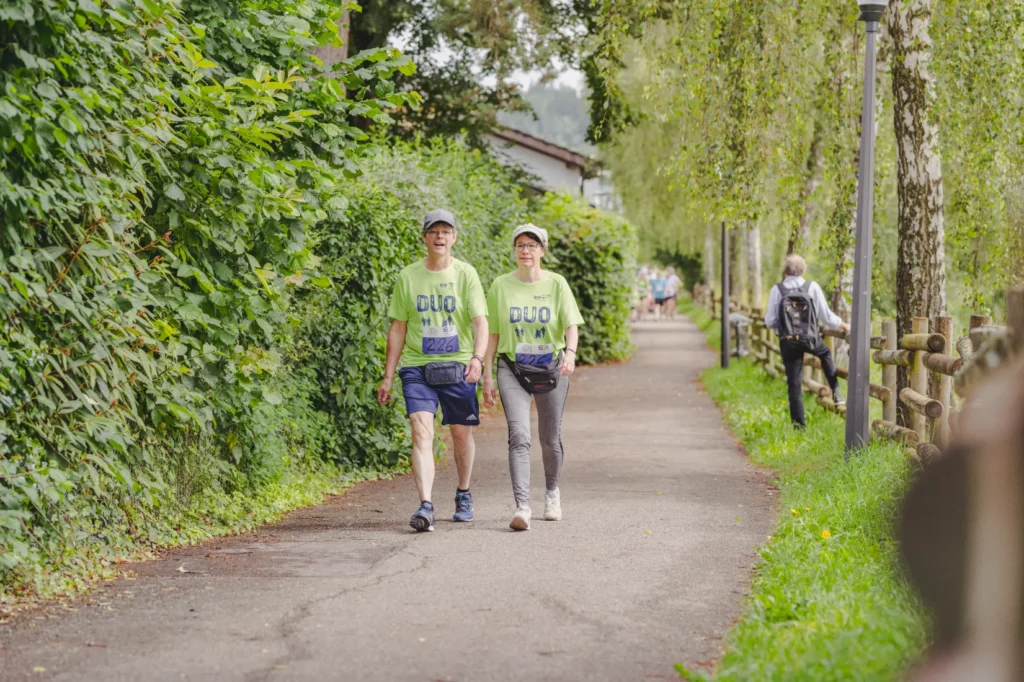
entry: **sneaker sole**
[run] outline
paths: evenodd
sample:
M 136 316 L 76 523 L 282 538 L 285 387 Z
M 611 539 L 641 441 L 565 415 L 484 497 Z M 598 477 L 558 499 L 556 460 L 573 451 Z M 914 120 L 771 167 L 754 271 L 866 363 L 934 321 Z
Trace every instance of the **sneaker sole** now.
M 453 516 L 452 519 L 453 522 L 469 522 L 473 520 L 473 516 L 471 515 L 467 518 L 460 518 L 457 516 Z
M 557 514 L 550 514 L 546 512 L 543 518 L 547 521 L 558 521 L 562 520 L 562 515 L 560 512 L 556 515 Z
M 519 517 L 515 517 L 510 524 L 510 528 L 517 531 L 525 531 L 529 529 L 529 522 Z
M 410 522 L 410 526 L 418 532 L 430 532 L 434 531 L 434 526 L 428 522 L 428 520 L 423 517 L 416 516 Z

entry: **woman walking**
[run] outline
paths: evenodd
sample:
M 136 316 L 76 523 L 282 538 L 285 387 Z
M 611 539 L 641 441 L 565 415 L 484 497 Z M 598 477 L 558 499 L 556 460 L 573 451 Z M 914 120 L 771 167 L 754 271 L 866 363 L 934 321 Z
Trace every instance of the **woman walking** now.
M 495 279 L 488 293 L 488 315 L 491 333 L 486 356 L 483 389 L 485 404 L 492 407 L 499 391 L 508 424 L 510 471 L 517 510 L 509 526 L 515 530 L 529 530 L 531 517 L 530 501 L 531 401 L 536 398 L 546 483 L 544 520 L 558 521 L 562 518 L 559 481 L 563 458 L 561 435 L 562 415 L 569 387 L 569 377 L 574 371 L 579 336 L 578 327 L 584 323 L 573 294 L 563 276 L 541 269 L 542 259 L 548 248 L 548 231 L 527 223 L 517 228 L 512 237 L 518 269 Z M 498 356 L 497 391 L 490 370 Z

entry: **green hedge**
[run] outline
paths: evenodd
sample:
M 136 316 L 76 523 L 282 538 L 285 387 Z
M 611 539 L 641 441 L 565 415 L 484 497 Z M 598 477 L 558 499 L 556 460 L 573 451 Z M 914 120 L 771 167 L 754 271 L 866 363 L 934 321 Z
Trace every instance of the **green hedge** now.
M 629 332 L 629 320 L 632 307 L 632 288 L 635 275 L 637 247 L 637 235 L 632 225 L 617 216 L 592 208 L 565 194 L 549 194 L 541 200 L 532 221 L 550 231 L 551 254 L 555 259 L 553 269 L 564 275 L 572 287 L 586 323 L 580 330 L 579 362 L 589 364 L 625 359 L 633 352 Z
M 0 124 L 0 209 L 6 221 L 0 241 L 0 510 L 0 609 L 16 595 L 62 592 L 108 570 L 115 557 L 260 523 L 297 504 L 308 504 L 347 481 L 404 466 L 408 449 L 401 407 L 382 408 L 372 399 L 383 368 L 386 301 L 400 267 L 422 255 L 418 227 L 424 209 L 445 205 L 462 222 L 457 255 L 476 265 L 485 283 L 514 266 L 507 238 L 514 226 L 529 219 L 552 228 L 559 269 L 573 282 L 588 320 L 580 360 L 593 361 L 628 355 L 628 294 L 618 285 L 619 265 L 630 266 L 633 242 L 629 226 L 566 198 L 528 199 L 517 176 L 485 154 L 448 140 L 392 145 L 362 129 L 391 122 L 385 110 L 416 104 L 416 96 L 396 94 L 389 75 L 413 66 L 392 51 L 371 51 L 330 67 L 339 80 L 326 77 L 310 50 L 337 40 L 338 4 L 319 0 L 102 3 L 46 0 L 6 14 L 0 30 Z
M 312 47 L 336 41 L 341 9 L 328 1 L 183 3 L 163 0 L 141 3 L 48 0 L 5 11 L 0 27 L 0 208 L 5 224 L 0 237 L 0 488 L 0 603 L 15 589 L 60 589 L 97 566 L 97 558 L 143 541 L 168 542 L 202 533 L 186 523 L 197 511 L 209 511 L 203 522 L 247 522 L 260 511 L 259 493 L 282 481 L 322 473 L 321 448 L 338 437 L 331 422 L 313 410 L 308 391 L 317 385 L 308 373 L 285 371 L 292 346 L 292 296 L 317 280 L 307 239 L 312 228 L 344 210 L 343 187 L 362 156 L 373 149 L 353 120 L 388 121 L 385 109 L 416 102 L 415 96 L 395 94 L 389 75 L 413 65 L 392 51 L 372 51 L 333 67 L 345 84 L 319 76 L 323 70 L 309 55 Z M 251 27 L 260 27 L 261 43 L 252 46 Z M 252 497 L 253 508 L 224 503 Z
M 628 357 L 629 353 L 630 274 L 635 260 L 636 240 L 631 225 L 563 194 L 528 200 L 516 175 L 485 154 L 457 142 L 436 140 L 418 144 L 397 143 L 364 162 L 362 176 L 344 192 L 349 205 L 338 220 L 321 223 L 314 233 L 320 271 L 334 282 L 330 289 L 310 291 L 299 297 L 301 366 L 312 366 L 322 391 L 315 401 L 318 410 L 331 416 L 338 436 L 329 453 L 348 466 L 389 466 L 407 452 L 405 421 L 401 407 L 379 408 L 371 398 L 383 372 L 387 304 L 398 270 L 424 254 L 418 226 L 425 211 L 442 206 L 454 211 L 460 226 L 455 254 L 476 267 L 486 288 L 495 277 L 515 268 L 510 236 L 516 225 L 531 220 L 551 229 L 553 268 L 566 276 L 576 293 L 587 323 L 581 334 L 580 359 L 584 364 Z

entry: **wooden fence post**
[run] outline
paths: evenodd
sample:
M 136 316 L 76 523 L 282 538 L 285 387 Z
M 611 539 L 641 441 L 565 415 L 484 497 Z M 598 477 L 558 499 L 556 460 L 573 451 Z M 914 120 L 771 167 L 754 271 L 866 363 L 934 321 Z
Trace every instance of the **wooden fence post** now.
M 970 317 L 969 334 L 972 341 L 973 351 L 976 352 L 981 348 L 982 343 L 978 340 L 973 332 L 977 329 L 983 327 L 988 327 L 992 325 L 992 317 L 985 315 L 973 315 Z
M 1017 348 L 1024 348 L 1024 285 L 1011 290 L 1007 294 L 1007 323 L 1009 328 L 1014 335 L 1013 342 Z
M 895 424 L 897 417 L 897 403 L 898 399 L 897 388 L 897 368 L 893 365 L 883 365 L 883 384 L 889 391 L 889 396 L 883 403 L 883 419 L 887 422 Z M 896 321 L 882 321 L 882 333 L 886 340 L 885 349 L 894 352 L 898 349 Z
M 931 396 L 943 404 L 943 415 L 935 423 L 933 443 L 943 450 L 948 447 L 950 431 L 948 418 L 951 409 L 952 395 L 952 377 L 941 373 L 935 373 L 935 394 Z M 936 319 L 935 331 L 945 337 L 945 346 L 942 354 L 952 357 L 953 349 L 953 319 L 947 316 L 941 316 Z
M 923 356 L 921 351 L 914 351 L 912 354 L 910 372 L 910 388 L 921 395 L 928 396 L 928 371 L 923 362 Z M 922 443 L 927 440 L 927 418 L 922 414 L 913 409 L 909 410 L 911 430 L 917 432 Z M 929 319 L 925 317 L 914 317 L 912 324 L 912 333 L 917 334 L 929 334 Z

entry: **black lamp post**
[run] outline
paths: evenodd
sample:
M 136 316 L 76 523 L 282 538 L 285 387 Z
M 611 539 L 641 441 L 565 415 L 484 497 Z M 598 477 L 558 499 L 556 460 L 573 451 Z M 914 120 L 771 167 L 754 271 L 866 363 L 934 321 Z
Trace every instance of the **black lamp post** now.
M 869 411 L 870 387 L 871 285 L 873 238 L 873 205 L 877 40 L 880 22 L 887 4 L 878 0 L 858 0 L 861 11 L 861 21 L 866 23 L 867 37 L 864 79 L 861 152 L 859 174 L 851 330 L 849 339 L 850 355 L 845 443 L 847 454 L 868 444 L 870 437 L 870 420 Z
M 721 231 L 721 264 L 722 278 L 721 287 L 722 291 L 721 312 L 721 339 L 720 343 L 721 365 L 723 369 L 729 368 L 731 351 L 729 315 L 730 311 L 731 290 L 729 286 L 730 274 L 728 236 L 728 230 L 723 220 Z

